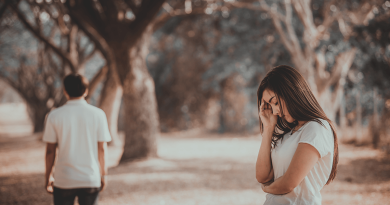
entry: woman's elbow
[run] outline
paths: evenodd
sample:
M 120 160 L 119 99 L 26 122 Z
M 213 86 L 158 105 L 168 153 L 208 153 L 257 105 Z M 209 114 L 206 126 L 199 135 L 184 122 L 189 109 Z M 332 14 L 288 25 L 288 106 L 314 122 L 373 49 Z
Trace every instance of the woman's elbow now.
M 258 182 L 264 184 L 269 181 L 268 176 L 263 176 L 259 174 L 256 174 L 256 178 Z

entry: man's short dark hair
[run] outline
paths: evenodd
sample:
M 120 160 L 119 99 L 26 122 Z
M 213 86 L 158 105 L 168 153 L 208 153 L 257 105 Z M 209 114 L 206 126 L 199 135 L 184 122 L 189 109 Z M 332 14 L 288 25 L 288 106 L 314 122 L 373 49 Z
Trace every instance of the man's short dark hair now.
M 81 75 L 79 74 L 77 74 L 73 73 L 75 74 L 70 74 L 65 77 L 63 81 L 64 87 L 69 97 L 81 97 L 85 92 L 89 85 L 89 83 L 87 79 Z

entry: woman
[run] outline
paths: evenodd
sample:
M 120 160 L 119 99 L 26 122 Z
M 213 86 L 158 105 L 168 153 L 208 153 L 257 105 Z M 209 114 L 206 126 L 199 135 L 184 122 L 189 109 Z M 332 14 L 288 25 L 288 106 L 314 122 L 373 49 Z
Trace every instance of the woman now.
M 320 191 L 324 185 L 328 184 L 335 178 L 338 160 L 338 153 L 337 136 L 333 125 L 320 106 L 303 77 L 295 69 L 288 66 L 283 65 L 273 68 L 262 81 L 258 89 L 258 101 L 260 124 L 262 135 L 262 141 L 256 164 L 256 178 L 262 185 L 264 192 L 268 193 L 264 204 L 273 204 L 316 205 L 321 204 L 321 196 Z

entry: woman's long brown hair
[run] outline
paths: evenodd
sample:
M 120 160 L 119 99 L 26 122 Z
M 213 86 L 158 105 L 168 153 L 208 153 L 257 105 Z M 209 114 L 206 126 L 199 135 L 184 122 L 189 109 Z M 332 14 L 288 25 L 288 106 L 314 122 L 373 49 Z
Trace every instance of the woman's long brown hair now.
M 257 92 L 258 110 L 262 102 L 262 97 L 264 90 L 268 89 L 274 92 L 277 99 L 278 99 L 282 116 L 284 115 L 282 106 L 280 99 L 284 100 L 287 109 L 292 118 L 296 120 L 294 123 L 289 123 L 283 118 L 278 117 L 276 128 L 273 133 L 272 142 L 272 146 L 275 147 L 278 141 L 283 139 L 284 134 L 288 133 L 297 125 L 297 121 L 314 121 L 319 123 L 324 126 L 320 119 L 326 120 L 330 125 L 333 132 L 334 140 L 334 150 L 332 170 L 328 180 L 326 184 L 329 184 L 335 177 L 337 172 L 338 156 L 338 150 L 337 135 L 332 121 L 328 118 L 316 99 L 307 83 L 300 73 L 292 67 L 283 65 L 274 68 L 269 72 L 267 74 L 260 84 Z M 263 124 L 260 119 L 260 129 L 263 133 Z

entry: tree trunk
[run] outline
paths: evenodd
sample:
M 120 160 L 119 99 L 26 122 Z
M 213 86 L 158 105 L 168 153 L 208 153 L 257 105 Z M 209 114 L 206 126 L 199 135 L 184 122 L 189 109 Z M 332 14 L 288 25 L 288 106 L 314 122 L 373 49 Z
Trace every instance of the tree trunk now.
M 362 139 L 362 114 L 361 97 L 361 92 L 359 88 L 357 89 L 356 98 L 356 118 L 357 116 L 356 125 L 356 141 L 360 143 Z
M 340 129 L 342 132 L 344 128 L 345 129 L 347 125 L 346 116 L 346 100 L 344 94 L 345 96 L 344 91 L 344 89 L 342 89 L 339 93 L 340 97 L 339 95 L 340 101 L 340 117 L 339 115 L 340 121 Z
M 379 125 L 380 121 L 379 120 L 378 105 L 377 107 L 378 101 L 378 94 L 377 87 L 374 87 L 373 94 L 373 115 L 371 121 L 371 127 L 370 125 L 371 130 L 372 140 L 374 148 L 378 148 L 378 146 L 380 142 L 380 132 L 381 128 Z
M 122 95 L 122 88 L 116 80 L 114 76 L 115 73 L 110 69 L 107 74 L 106 81 L 104 82 L 104 86 L 102 90 L 100 98 L 99 107 L 105 112 L 112 140 L 109 144 L 112 145 L 119 145 L 121 144 L 120 140 L 118 136 L 118 118 L 120 107 Z
M 120 50 L 116 50 L 117 66 L 130 66 L 131 69 L 125 79 L 123 87 L 123 98 L 125 114 L 125 120 L 126 124 L 125 129 L 125 141 L 124 150 L 121 161 L 125 161 L 152 156 L 157 156 L 157 152 L 156 139 L 159 134 L 159 120 L 157 109 L 157 102 L 155 94 L 155 87 L 154 82 L 147 69 L 145 60 L 150 42 L 150 38 L 152 31 L 150 26 L 144 33 L 142 37 L 133 48 L 130 49 L 129 53 L 119 53 Z
M 222 89 L 221 88 L 220 104 L 221 110 L 220 108 L 219 117 L 219 124 L 218 133 L 224 134 L 222 133 L 224 133 L 226 128 L 225 123 L 225 119 L 224 106 L 225 108 L 224 90 Z M 221 84 L 225 84 L 223 83 L 227 80 L 225 79 Z
M 34 133 L 41 132 L 44 130 L 45 120 L 45 118 L 47 114 L 50 110 L 47 108 L 46 103 L 40 102 L 36 103 L 38 102 L 29 101 L 27 104 L 27 107 L 29 115 L 34 127 Z

